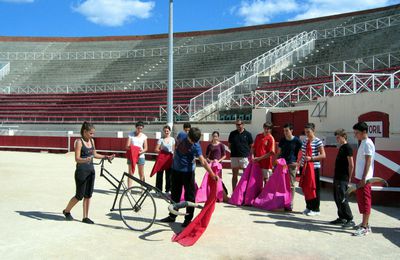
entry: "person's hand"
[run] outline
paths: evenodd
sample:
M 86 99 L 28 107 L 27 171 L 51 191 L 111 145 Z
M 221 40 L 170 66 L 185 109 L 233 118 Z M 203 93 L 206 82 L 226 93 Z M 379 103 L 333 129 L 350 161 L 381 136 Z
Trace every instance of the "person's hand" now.
M 365 186 L 366 185 L 366 181 L 364 177 L 362 180 L 361 179 L 358 185 L 359 188 L 361 188 Z
M 258 162 L 262 159 L 260 157 L 256 157 L 254 158 L 253 159 L 254 162 Z
M 86 159 L 85 157 L 85 162 L 87 163 L 91 162 L 92 158 L 91 157 L 87 157 Z
M 312 159 L 313 158 L 309 156 L 305 156 L 305 161 L 311 161 Z
M 213 173 L 212 178 L 213 180 L 218 181 L 219 178 L 218 175 L 217 175 Z
M 106 156 L 107 160 L 111 161 L 115 158 L 115 154 L 111 154 L 113 155 L 108 155 Z

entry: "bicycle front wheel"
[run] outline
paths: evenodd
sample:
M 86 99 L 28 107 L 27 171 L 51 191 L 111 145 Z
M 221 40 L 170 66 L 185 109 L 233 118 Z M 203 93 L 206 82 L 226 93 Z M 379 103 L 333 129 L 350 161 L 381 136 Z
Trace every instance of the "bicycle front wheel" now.
M 119 204 L 119 208 L 120 216 L 122 220 L 127 227 L 132 230 L 139 231 L 144 231 L 150 228 L 153 224 L 155 220 L 156 216 L 156 205 L 153 196 L 149 192 L 149 191 L 140 186 L 133 186 L 124 191 L 120 199 Z

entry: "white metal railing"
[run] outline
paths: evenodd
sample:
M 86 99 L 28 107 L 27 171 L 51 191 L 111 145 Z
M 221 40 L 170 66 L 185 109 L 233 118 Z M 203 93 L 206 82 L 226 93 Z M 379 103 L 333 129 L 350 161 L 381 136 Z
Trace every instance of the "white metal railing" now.
M 269 74 L 274 73 L 288 66 L 297 60 L 311 53 L 315 46 L 316 31 L 308 32 L 304 32 L 283 43 L 245 64 L 241 66 L 241 71 L 237 73 L 223 82 L 195 97 L 190 100 L 190 116 L 191 120 L 198 119 L 198 117 L 208 113 L 220 106 L 234 94 L 237 88 L 241 88 L 241 91 L 247 92 L 257 87 L 257 80 L 259 74 L 268 72 Z
M 355 94 L 365 92 L 378 92 L 390 89 L 400 88 L 400 70 L 392 74 L 376 73 L 333 73 L 332 81 L 327 83 L 323 83 L 297 87 L 293 89 L 285 91 L 275 90 L 257 90 L 251 93 L 232 96 L 225 104 L 229 108 L 242 107 L 244 106 L 257 108 L 264 107 L 291 107 L 297 103 L 306 102 L 312 102 L 322 97 L 337 96 Z
M 143 57 L 168 56 L 168 47 L 158 47 L 156 48 L 146 48 L 130 50 L 102 51 L 86 51 L 64 52 L 0 52 L 0 59 L 9 60 L 68 60 L 91 59 L 114 59 Z M 289 34 L 287 35 L 282 35 L 265 38 L 260 38 L 244 40 L 202 44 L 190 45 L 174 47 L 174 55 L 188 54 L 203 53 L 210 51 L 219 51 L 245 49 L 279 45 L 280 44 L 295 36 L 295 34 Z M 400 14 L 395 14 L 349 25 L 319 30 L 317 32 L 317 40 L 340 37 L 376 30 L 400 24 Z
M 135 91 L 139 91 L 159 89 L 166 89 L 168 85 L 168 80 L 160 80 L 158 81 L 128 82 L 108 83 L 89 84 L 77 85 L 58 85 L 36 86 L 31 86 L 27 85 L 23 86 L 0 86 L 0 93 L 5 94 L 17 93 L 26 94 L 53 93 L 59 93 L 100 92 L 112 92 Z M 228 78 L 228 76 L 223 76 L 219 77 L 196 78 L 188 79 L 178 79 L 174 80 L 174 88 L 201 88 L 214 86 Z
M 188 120 L 189 118 L 189 105 L 187 104 L 179 104 L 177 105 L 173 105 L 173 115 L 181 116 L 182 118 L 180 119 L 184 119 Z M 167 110 L 167 105 L 160 105 L 159 110 L 159 120 L 162 121 L 164 120 L 167 115 L 168 111 Z
M 269 78 L 268 82 L 282 81 L 300 79 L 315 78 L 327 76 L 331 76 L 333 72 L 342 72 L 357 73 L 363 71 L 384 69 L 393 67 L 400 66 L 400 52 L 398 51 L 396 52 L 390 52 L 384 53 L 353 59 L 341 61 L 319 64 L 301 67 L 297 67 L 284 70 L 276 74 Z
M 10 62 L 5 62 L 7 63 L 0 63 L 0 80 L 2 80 L 5 76 L 9 74 L 10 70 Z

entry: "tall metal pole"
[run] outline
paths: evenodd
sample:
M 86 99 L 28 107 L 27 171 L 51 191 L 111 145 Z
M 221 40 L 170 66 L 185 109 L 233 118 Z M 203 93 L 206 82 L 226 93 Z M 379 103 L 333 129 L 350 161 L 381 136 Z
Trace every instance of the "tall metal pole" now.
M 169 59 L 168 74 L 168 78 L 167 99 L 167 123 L 171 128 L 172 130 L 173 124 L 173 0 L 169 0 Z

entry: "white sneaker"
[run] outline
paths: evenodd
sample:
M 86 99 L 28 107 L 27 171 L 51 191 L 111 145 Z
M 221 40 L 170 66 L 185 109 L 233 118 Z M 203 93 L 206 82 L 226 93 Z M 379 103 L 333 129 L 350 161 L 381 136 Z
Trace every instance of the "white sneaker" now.
M 369 226 L 365 227 L 360 226 L 360 228 L 356 230 L 353 234 L 353 236 L 362 237 L 360 236 L 365 236 L 370 233 L 372 233 L 371 228 Z
M 319 216 L 320 214 L 320 212 L 310 210 L 308 213 L 305 214 L 308 216 Z
M 307 215 L 310 211 L 307 207 L 303 212 L 304 215 Z

